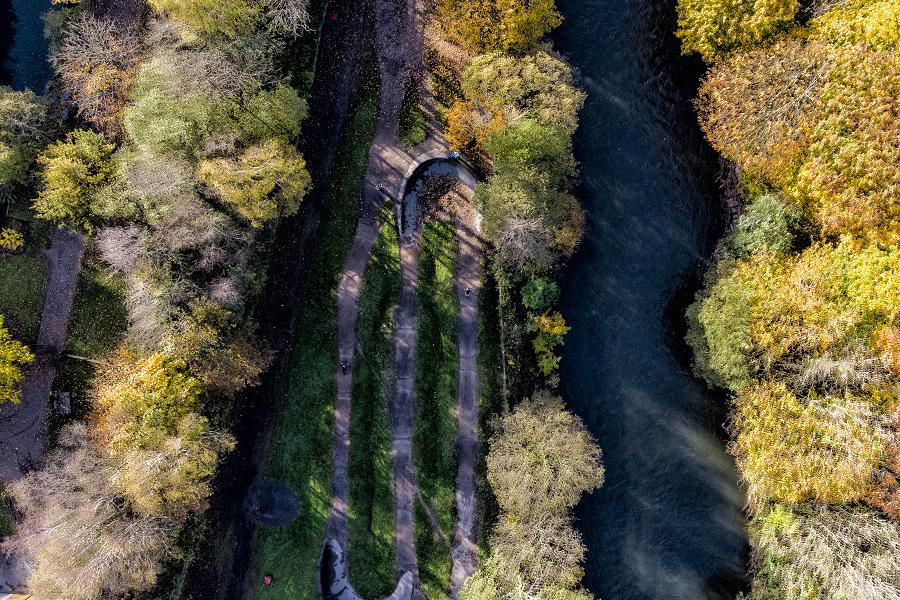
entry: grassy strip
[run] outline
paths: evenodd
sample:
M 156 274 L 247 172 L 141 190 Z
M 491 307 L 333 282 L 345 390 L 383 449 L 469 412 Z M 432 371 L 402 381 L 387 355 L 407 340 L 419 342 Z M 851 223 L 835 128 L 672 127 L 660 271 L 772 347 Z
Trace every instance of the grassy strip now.
M 420 503 L 416 506 L 416 541 L 421 583 L 425 597 L 431 600 L 449 598 L 448 587 L 452 563 L 448 541 L 452 540 L 454 515 L 454 489 L 457 466 L 454 449 L 458 428 L 455 410 L 457 399 L 458 359 L 457 336 L 459 308 L 454 285 L 455 260 L 457 248 L 453 222 L 449 220 L 429 220 L 424 226 L 419 265 L 419 297 L 421 307 L 417 324 L 418 347 L 416 383 L 417 417 L 413 441 L 419 489 L 426 502 L 432 507 L 447 541 L 440 538 L 433 530 Z
M 357 355 L 353 376 L 353 402 L 350 429 L 348 545 L 350 579 L 363 598 L 374 598 L 389 595 L 395 586 L 396 570 L 394 546 L 393 492 L 391 482 L 391 436 L 388 409 L 388 394 L 392 392 L 393 327 L 392 312 L 399 299 L 399 245 L 394 219 L 388 218 L 380 233 L 371 262 L 366 271 L 359 301 L 358 340 L 361 353 Z
M 93 359 L 98 359 L 118 345 L 128 325 L 127 312 L 124 303 L 124 282 L 121 277 L 110 273 L 102 264 L 95 248 L 90 244 L 84 259 L 73 304 L 66 340 L 65 353 Z M 59 389 L 83 392 L 88 388 L 94 372 L 94 366 L 87 362 L 64 357 L 58 367 L 56 385 Z
M 416 82 L 411 77 L 407 82 L 403 100 L 399 122 L 399 135 L 401 140 L 406 146 L 411 148 L 423 142 L 427 138 L 426 119 L 419 106 L 419 96 Z
M 14 533 L 15 529 L 15 520 L 11 508 L 10 501 L 3 483 L 0 483 L 0 540 Z
M 5 326 L 22 342 L 33 346 L 37 340 L 48 271 L 47 260 L 43 253 L 49 242 L 50 225 L 40 221 L 32 221 L 25 251 L 20 254 L 0 257 L 0 312 L 5 316 Z
M 288 600 L 318 600 L 315 573 L 330 507 L 331 457 L 336 362 L 336 316 L 335 293 L 341 269 L 351 243 L 358 213 L 360 188 L 375 127 L 377 98 L 369 93 L 351 119 L 337 152 L 328 201 L 323 211 L 317 247 L 312 260 L 310 276 L 299 315 L 297 338 L 290 359 L 290 372 L 284 401 L 273 436 L 271 451 L 265 470 L 267 476 L 284 481 L 291 486 L 302 502 L 300 515 L 287 527 L 261 529 L 255 542 L 251 569 L 258 586 L 255 597 Z M 272 573 L 276 584 L 263 588 L 262 579 L 264 573 Z
M 499 516 L 499 508 L 487 480 L 486 454 L 492 419 L 509 409 L 503 398 L 500 331 L 497 317 L 499 298 L 497 281 L 493 274 L 493 270 L 486 260 L 482 263 L 482 286 L 479 292 L 478 305 L 479 332 L 477 365 L 479 378 L 480 406 L 480 441 L 482 450 L 476 470 L 477 500 L 476 529 L 480 534 L 479 544 L 481 548 L 486 550 L 488 545 L 487 535 Z

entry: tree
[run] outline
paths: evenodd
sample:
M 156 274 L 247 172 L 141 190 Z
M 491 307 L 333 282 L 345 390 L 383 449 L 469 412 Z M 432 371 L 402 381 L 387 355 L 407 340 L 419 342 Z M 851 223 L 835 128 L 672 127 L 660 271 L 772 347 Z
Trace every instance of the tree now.
M 250 32 L 258 23 L 262 15 L 262 3 L 256 0 L 149 0 L 152 8 L 182 22 L 205 37 L 225 36 L 233 38 Z
M 109 365 L 97 375 L 92 393 L 98 408 L 104 437 L 113 455 L 122 454 L 133 448 L 140 449 L 158 447 L 167 437 L 176 433 L 183 420 L 199 410 L 202 389 L 199 381 L 188 373 L 183 362 L 171 359 L 158 352 L 143 359 L 124 347 L 111 357 Z
M 686 54 L 699 52 L 706 62 L 712 62 L 739 48 L 759 44 L 791 23 L 798 9 L 798 0 L 678 0 L 678 36 L 682 41 L 682 51 Z
M 441 0 L 437 7 L 444 28 L 454 40 L 460 43 L 475 53 L 516 50 L 521 51 L 528 51 L 548 33 L 563 21 L 552 0 L 477 0 L 473 2 L 466 2 L 459 0 Z
M 873 473 L 881 458 L 884 445 L 875 426 L 876 416 L 872 408 L 863 400 L 850 395 L 797 397 L 783 384 L 768 381 L 753 385 L 739 392 L 736 398 L 732 424 L 736 435 L 732 448 L 742 476 L 747 483 L 748 500 L 758 507 L 768 500 L 797 503 L 812 499 L 828 503 L 845 503 L 860 499 L 869 487 Z
M 66 140 L 52 144 L 39 156 L 38 161 L 42 168 L 43 185 L 34 205 L 36 212 L 41 218 L 58 221 L 73 229 L 92 231 L 96 221 L 95 200 L 106 185 L 110 183 L 114 173 L 113 154 L 114 146 L 106 141 L 103 135 L 88 130 L 78 129 L 67 135 Z
M 836 2 L 832 1 L 823 2 L 819 15 L 811 21 L 811 28 L 814 34 L 823 38 L 836 45 L 848 46 L 863 44 L 873 50 L 900 50 L 900 5 L 892 0 L 852 0 Z
M 302 121 L 306 118 L 308 110 L 307 104 L 294 88 L 281 84 L 270 90 L 263 90 L 250 98 L 239 116 L 239 128 L 246 141 L 254 142 L 273 137 L 279 137 L 289 142 L 294 140 L 299 134 Z
M 34 360 L 34 356 L 26 346 L 15 340 L 4 326 L 4 319 L 0 314 L 0 406 L 4 403 L 19 403 L 20 387 L 22 376 L 22 369 L 29 365 Z
M 142 64 L 131 90 L 132 102 L 124 111 L 124 127 L 129 136 L 141 149 L 160 154 L 171 152 L 189 154 L 198 148 L 203 138 L 214 130 L 224 121 L 223 107 L 196 80 L 198 74 L 191 74 L 178 59 L 179 57 L 167 55 L 158 56 Z
M 881 600 L 900 596 L 900 583 L 896 577 L 900 567 L 900 527 L 876 513 L 847 507 L 790 507 L 776 504 L 755 518 L 750 525 L 751 536 L 758 552 L 757 569 L 751 600 L 774 598 L 852 598 L 856 600 Z
M 559 297 L 560 290 L 558 285 L 555 281 L 545 278 L 537 278 L 529 281 L 523 286 L 522 293 L 522 302 L 525 307 L 532 310 L 544 310 L 555 304 Z
M 58 438 L 56 450 L 49 456 L 45 468 L 30 473 L 9 487 L 22 515 L 15 534 L 4 542 L 6 549 L 22 554 L 34 569 L 28 583 L 30 593 L 39 598 L 64 598 L 72 600 L 94 600 L 104 594 L 121 595 L 134 590 L 145 590 L 154 584 L 161 570 L 161 562 L 176 533 L 173 527 L 161 519 L 135 516 L 112 490 L 109 483 L 115 469 L 112 463 L 90 439 L 85 425 L 77 424 L 63 428 Z
M 52 140 L 54 128 L 49 117 L 49 111 L 45 102 L 29 90 L 19 92 L 5 86 L 0 86 L 0 185 L 11 183 L 24 183 L 34 160 L 42 147 Z
M 260 144 L 249 147 L 236 159 L 214 159 L 201 161 L 198 167 L 198 177 L 214 195 L 232 207 L 255 228 L 260 228 L 267 222 L 283 215 L 291 215 L 296 213 L 311 181 L 305 166 L 305 161 L 295 148 L 282 140 L 272 139 Z
M 855 348 L 862 342 L 867 349 L 874 349 L 876 332 L 891 323 L 900 310 L 900 279 L 893 275 L 900 258 L 900 249 L 883 250 L 874 245 L 857 251 L 849 240 L 836 247 L 817 243 L 795 257 L 786 257 L 765 251 L 738 262 L 723 262 L 716 270 L 709 285 L 688 312 L 693 324 L 688 338 L 696 350 L 698 367 L 709 382 L 736 390 L 747 384 L 752 376 L 777 369 L 785 369 L 818 358 L 841 359 L 845 350 Z
M 515 410 L 498 419 L 487 457 L 488 479 L 501 508 L 522 520 L 532 514 L 540 514 L 567 510 L 575 505 L 583 493 L 594 489 L 602 485 L 604 472 L 601 463 L 601 452 L 579 418 L 565 410 L 560 398 L 541 393 L 517 406 Z
M 189 414 L 179 421 L 176 431 L 156 445 L 129 448 L 123 451 L 119 457 L 121 461 L 111 480 L 111 485 L 119 494 L 128 499 L 134 511 L 141 516 L 160 518 L 179 524 L 183 523 L 192 512 L 205 510 L 212 491 L 211 483 L 221 454 L 234 448 L 234 440 L 229 435 L 209 429 L 206 419 L 195 414 Z
M 815 119 L 796 177 L 787 188 L 787 192 L 806 205 L 826 235 L 837 238 L 846 232 L 860 240 L 891 245 L 900 241 L 900 205 L 896 200 L 900 182 L 900 112 L 896 100 L 900 95 L 900 53 L 868 50 L 859 47 L 848 47 L 837 53 L 813 112 Z
M 488 137 L 524 115 L 546 127 L 559 126 L 572 135 L 577 127 L 577 116 L 586 96 L 574 83 L 571 67 L 554 55 L 542 50 L 522 56 L 495 53 L 476 57 L 463 74 L 462 88 L 466 103 L 455 105 L 448 117 L 448 129 L 455 134 L 457 145 L 464 145 L 473 139 L 481 143 Z
M 188 313 L 178 319 L 164 341 L 164 347 L 167 354 L 186 363 L 192 374 L 198 378 L 205 389 L 231 397 L 246 387 L 258 384 L 261 373 L 271 363 L 272 353 L 253 335 L 252 328 L 238 326 L 229 312 L 213 301 L 199 299 L 192 302 Z
M 703 81 L 697 102 L 701 126 L 712 145 L 727 158 L 734 161 L 745 174 L 761 177 L 782 188 L 792 180 L 798 157 L 808 142 L 808 137 L 814 122 L 814 107 L 821 93 L 833 58 L 823 44 L 786 35 L 767 48 L 739 52 L 713 67 Z
M 127 99 L 127 91 L 134 78 L 135 66 L 141 52 L 141 41 L 135 30 L 124 27 L 109 19 L 99 19 L 85 11 L 67 23 L 60 41 L 52 48 L 51 61 L 66 90 L 72 94 L 80 115 L 112 137 L 118 136 L 122 115 Z

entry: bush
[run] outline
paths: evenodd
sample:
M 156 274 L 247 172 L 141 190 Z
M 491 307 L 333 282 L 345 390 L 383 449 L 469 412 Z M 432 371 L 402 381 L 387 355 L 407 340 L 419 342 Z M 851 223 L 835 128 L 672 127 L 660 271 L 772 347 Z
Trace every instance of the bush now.
M 0 405 L 11 402 L 18 403 L 20 394 L 20 386 L 22 378 L 22 369 L 34 361 L 34 356 L 27 347 L 14 339 L 3 325 L 4 323 L 3 315 L 0 315 Z
M 741 215 L 733 231 L 728 239 L 728 248 L 740 259 L 761 251 L 768 250 L 774 253 L 789 254 L 794 248 L 794 241 L 802 223 L 803 213 L 794 205 L 788 203 L 775 194 L 761 194 L 753 199 Z
M 21 249 L 25 244 L 25 239 L 17 230 L 10 228 L 0 229 L 0 251 L 3 251 L 13 253 Z

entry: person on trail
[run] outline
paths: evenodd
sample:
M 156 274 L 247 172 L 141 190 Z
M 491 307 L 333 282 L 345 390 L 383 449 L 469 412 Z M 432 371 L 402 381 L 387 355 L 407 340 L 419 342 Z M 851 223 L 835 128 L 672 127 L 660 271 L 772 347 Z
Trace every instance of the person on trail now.
M 469 297 L 471 293 L 471 289 L 467 287 L 465 290 L 465 295 L 467 299 Z
M 345 360 L 340 363 L 342 373 L 343 375 L 347 375 L 349 365 L 347 361 Z

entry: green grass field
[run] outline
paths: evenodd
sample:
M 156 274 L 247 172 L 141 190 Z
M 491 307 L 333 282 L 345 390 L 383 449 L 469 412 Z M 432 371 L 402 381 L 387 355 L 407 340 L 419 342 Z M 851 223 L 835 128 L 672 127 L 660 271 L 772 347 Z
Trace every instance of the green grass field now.
M 361 353 L 357 355 L 353 373 L 353 404 L 351 413 L 350 434 L 348 545 L 350 579 L 357 591 L 366 599 L 389 595 L 396 584 L 396 565 L 394 547 L 393 492 L 391 482 L 391 435 L 387 401 L 393 390 L 393 310 L 400 298 L 399 248 L 395 221 L 387 215 L 365 276 L 359 299 L 358 340 Z
M 448 589 L 451 567 L 451 557 L 448 542 L 452 540 L 454 512 L 454 487 L 457 465 L 453 451 L 458 429 L 455 408 L 457 397 L 458 360 L 457 335 L 459 308 L 454 286 L 454 269 L 457 246 L 454 234 L 454 223 L 449 220 L 428 220 L 424 226 L 419 265 L 419 288 L 420 310 L 417 327 L 418 345 L 416 388 L 417 416 L 414 435 L 414 450 L 419 488 L 422 496 L 434 511 L 446 541 L 434 532 L 421 505 L 416 506 L 416 541 L 421 584 L 426 599 L 435 600 L 449 597 Z
M 5 325 L 17 339 L 29 345 L 34 345 L 37 339 L 48 271 L 47 261 L 44 252 L 48 245 L 52 226 L 40 221 L 33 221 L 27 242 L 26 250 L 21 254 L 0 256 L 0 312 L 5 318 Z
M 298 321 L 298 334 L 290 359 L 290 371 L 284 400 L 265 470 L 267 476 L 284 481 L 291 486 L 301 500 L 301 513 L 288 527 L 261 529 L 255 541 L 251 567 L 254 580 L 259 582 L 255 597 L 282 600 L 316 600 L 318 596 L 315 580 L 316 565 L 324 536 L 330 504 L 331 456 L 336 359 L 335 292 L 340 272 L 352 239 L 358 212 L 360 187 L 375 126 L 377 99 L 374 94 L 368 94 L 350 121 L 337 153 L 329 198 L 323 211 L 317 247 L 312 258 L 310 277 L 306 288 Z M 272 573 L 278 585 L 263 587 L 261 582 L 264 573 Z

